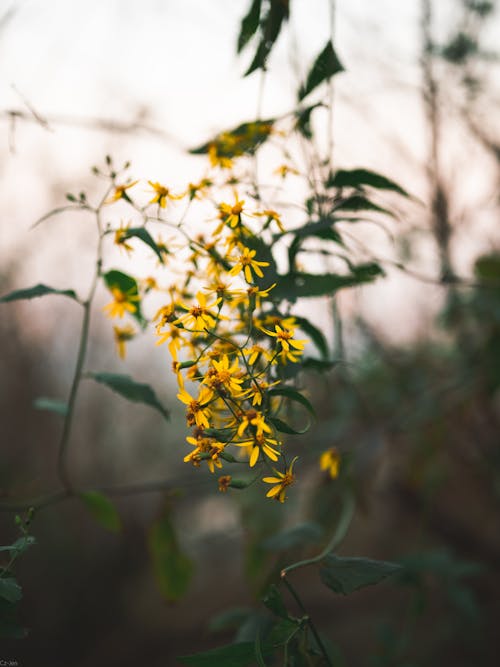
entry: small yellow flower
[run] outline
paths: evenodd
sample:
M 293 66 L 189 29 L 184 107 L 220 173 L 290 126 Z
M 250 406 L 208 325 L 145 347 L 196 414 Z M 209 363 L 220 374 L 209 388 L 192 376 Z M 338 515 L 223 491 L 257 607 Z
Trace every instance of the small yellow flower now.
M 338 477 L 340 466 L 341 460 L 341 456 L 336 447 L 332 447 L 321 454 L 319 461 L 320 469 L 328 472 L 328 473 L 333 480 Z
M 177 353 L 181 348 L 183 344 L 182 333 L 183 330 L 169 323 L 169 331 L 157 331 L 157 334 L 159 337 L 155 344 L 158 345 L 164 344 L 166 341 L 170 339 L 168 346 L 169 351 L 173 359 L 177 360 Z
M 202 198 L 206 194 L 206 190 L 212 186 L 213 184 L 211 180 L 207 178 L 203 178 L 200 182 L 195 184 L 191 183 L 188 184 L 187 194 L 189 195 L 189 200 L 198 199 Z
M 212 362 L 212 366 L 208 371 L 202 383 L 207 385 L 211 389 L 215 391 L 219 391 L 223 389 L 233 397 L 241 393 L 241 383 L 244 381 L 239 377 L 240 373 L 238 358 L 234 360 L 231 366 L 228 356 L 223 354 L 218 362 L 215 358 Z
M 135 329 L 132 326 L 128 325 L 122 328 L 115 326 L 113 327 L 114 331 L 114 336 L 118 354 L 121 359 L 125 359 L 126 353 L 126 343 L 134 337 L 136 333 Z
M 289 467 L 284 474 L 275 470 L 277 477 L 267 477 L 263 478 L 263 482 L 275 485 L 267 492 L 266 497 L 278 499 L 277 500 L 282 503 L 286 500 L 286 491 L 287 487 L 294 483 L 295 479 L 293 472 L 293 466 L 298 457 L 295 457 Z
M 259 436 L 263 434 L 263 432 L 272 433 L 272 430 L 266 422 L 262 413 L 255 410 L 251 410 L 244 412 L 241 416 L 241 421 L 238 427 L 237 435 L 241 438 L 246 430 L 247 430 L 249 426 L 254 426 L 256 430 L 256 435 Z
M 274 210 L 270 209 L 266 209 L 261 212 L 256 212 L 254 215 L 262 217 L 266 217 L 267 219 L 265 223 L 264 228 L 265 229 L 272 223 L 270 222 L 275 222 L 279 230 L 284 234 L 285 230 L 281 220 L 280 214 Z
M 137 306 L 134 302 L 139 301 L 139 295 L 131 291 L 127 292 L 123 292 L 119 287 L 111 287 L 110 290 L 113 296 L 114 300 L 105 306 L 102 310 L 106 312 L 110 318 L 118 317 L 122 318 L 126 312 L 135 313 L 137 310 Z
M 117 185 L 115 186 L 113 195 L 103 203 L 108 204 L 113 203 L 121 199 L 131 202 L 131 201 L 126 191 L 131 188 L 140 181 L 136 180 L 130 183 Z
M 217 318 L 222 319 L 222 317 L 211 311 L 211 308 L 216 307 L 221 301 L 220 297 L 208 305 L 206 297 L 200 290 L 196 296 L 198 304 L 191 306 L 187 306 L 182 303 L 178 305 L 188 312 L 173 323 L 176 324 L 181 323 L 188 326 L 192 326 L 197 330 L 202 331 L 206 328 L 214 328 Z
M 293 339 L 294 332 L 288 329 L 280 327 L 279 325 L 275 325 L 275 331 L 272 332 L 264 328 L 261 329 L 268 335 L 275 337 L 280 344 L 283 351 L 288 353 L 290 350 L 290 346 L 301 352 L 302 352 L 308 340 L 297 340 Z
M 258 460 L 261 451 L 269 458 L 273 461 L 277 461 L 281 452 L 276 448 L 281 446 L 280 442 L 273 438 L 268 437 L 262 433 L 254 435 L 253 439 L 234 443 L 236 446 L 247 447 L 249 451 L 249 466 L 254 467 Z
M 133 249 L 131 245 L 127 243 L 127 234 L 130 227 L 130 222 L 126 225 L 120 224 L 119 229 L 115 230 L 114 237 L 114 244 L 122 248 L 128 253 L 132 252 Z
M 170 190 L 170 189 L 164 186 L 157 182 L 147 181 L 155 193 L 152 199 L 147 203 L 151 204 L 156 203 L 162 208 L 166 208 L 167 200 L 177 200 L 181 199 L 183 195 L 173 195 Z
M 207 388 L 203 386 L 197 399 L 194 398 L 182 387 L 176 397 L 187 406 L 186 418 L 189 427 L 195 425 L 201 428 L 209 428 L 209 420 L 211 416 L 211 410 L 207 407 L 213 393 Z
M 263 277 L 263 273 L 260 267 L 265 266 L 269 266 L 269 262 L 264 262 L 255 260 L 256 250 L 251 250 L 245 246 L 242 253 L 239 257 L 235 266 L 229 271 L 229 275 L 236 275 L 241 272 L 243 272 L 246 280 L 249 284 L 253 282 L 252 269 L 258 277 Z
M 200 454 L 207 454 L 210 456 L 205 459 L 211 473 L 215 473 L 215 467 L 222 468 L 222 463 L 219 458 L 225 447 L 224 443 L 218 442 L 213 438 L 205 437 L 200 433 L 196 438 L 191 436 L 186 438 L 187 442 L 194 446 L 196 448 L 184 458 L 184 462 L 191 462 L 194 466 L 199 467 L 201 459 Z
M 241 222 L 241 215 L 245 202 L 244 200 L 239 200 L 237 193 L 235 191 L 234 195 L 235 199 L 235 203 L 232 205 L 227 203 L 223 203 L 219 204 L 220 217 L 229 227 L 234 228 Z

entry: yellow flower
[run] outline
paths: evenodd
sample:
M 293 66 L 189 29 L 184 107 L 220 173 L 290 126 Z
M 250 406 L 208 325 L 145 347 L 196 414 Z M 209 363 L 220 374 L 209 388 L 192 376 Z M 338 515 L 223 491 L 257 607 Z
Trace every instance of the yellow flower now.
M 196 438 L 191 436 L 186 438 L 187 442 L 193 445 L 196 448 L 184 458 L 184 462 L 190 462 L 197 467 L 199 467 L 201 459 L 201 454 L 209 455 L 208 457 L 204 457 L 211 473 L 215 473 L 215 467 L 222 468 L 222 463 L 219 458 L 225 447 L 224 443 L 219 442 L 212 438 L 203 436 L 203 434 L 199 434 Z
M 278 380 L 272 383 L 269 383 L 265 381 L 253 380 L 251 386 L 244 392 L 244 396 L 249 399 L 252 399 L 252 405 L 254 406 L 258 405 L 259 407 L 262 403 L 263 395 L 266 390 L 274 386 L 278 385 L 282 381 Z
M 328 473 L 333 480 L 338 477 L 341 460 L 341 456 L 338 450 L 334 446 L 321 454 L 319 461 L 320 469 L 328 472 Z
M 256 430 L 256 435 L 258 436 L 262 435 L 264 431 L 268 433 L 272 433 L 272 430 L 266 422 L 262 413 L 254 410 L 249 410 L 241 415 L 241 421 L 238 427 L 237 435 L 242 438 L 244 432 L 246 431 L 249 426 L 254 426 Z
M 256 212 L 255 215 L 257 216 L 266 217 L 267 219 L 263 228 L 263 229 L 267 229 L 271 223 L 271 222 L 275 222 L 279 230 L 284 234 L 285 230 L 281 220 L 280 214 L 274 210 L 270 209 L 266 209 L 261 212 Z
M 207 406 L 211 398 L 212 392 L 207 388 L 203 386 L 197 399 L 194 398 L 182 387 L 176 397 L 187 406 L 186 418 L 189 427 L 195 425 L 202 428 L 209 428 L 209 420 L 211 416 L 211 412 Z
M 253 365 L 257 362 L 261 355 L 269 362 L 273 359 L 273 354 L 266 348 L 256 343 L 249 348 L 245 348 L 243 351 L 245 355 L 250 355 L 247 360 L 249 365 Z
M 127 234 L 130 227 L 130 223 L 126 225 L 121 224 L 119 229 L 115 230 L 114 239 L 114 244 L 122 248 L 128 253 L 132 252 L 133 249 L 131 245 L 127 243 Z
M 103 203 L 110 204 L 115 202 L 121 199 L 125 199 L 126 201 L 131 202 L 131 201 L 126 191 L 131 188 L 139 182 L 138 180 L 133 181 L 133 182 L 126 184 L 115 185 L 114 192 L 112 196 Z
M 126 343 L 134 337 L 136 333 L 135 329 L 132 326 L 128 325 L 122 328 L 115 326 L 113 327 L 114 331 L 115 342 L 117 347 L 118 354 L 121 359 L 125 359 L 126 353 Z
M 107 312 L 108 316 L 111 318 L 118 317 L 122 318 L 126 312 L 135 313 L 137 310 L 137 306 L 134 302 L 139 301 L 139 297 L 136 293 L 130 292 L 124 292 L 118 287 L 111 287 L 110 290 L 115 300 L 104 306 L 103 311 Z
M 239 257 L 236 265 L 229 271 L 229 275 L 236 275 L 241 272 L 244 272 L 245 278 L 248 283 L 253 282 L 252 269 L 258 277 L 264 277 L 260 266 L 269 266 L 269 262 L 258 261 L 253 259 L 257 252 L 244 246 L 242 254 Z
M 261 451 L 273 461 L 277 461 L 280 453 L 276 448 L 281 446 L 281 443 L 275 439 L 267 436 L 262 433 L 254 435 L 253 439 L 234 443 L 237 446 L 246 447 L 250 450 L 249 461 L 249 466 L 254 467 L 258 460 Z
M 192 326 L 197 330 L 201 331 L 207 328 L 209 329 L 214 327 L 217 319 L 222 319 L 220 315 L 218 315 L 210 310 L 212 308 L 220 303 L 221 299 L 219 298 L 208 305 L 206 297 L 201 291 L 198 291 L 196 296 L 198 303 L 193 306 L 187 306 L 182 303 L 178 305 L 188 312 L 173 323 L 176 324 L 181 323 L 185 325 Z
M 189 195 L 189 200 L 198 199 L 205 195 L 205 191 L 213 185 L 212 181 L 207 178 L 203 178 L 200 182 L 195 184 L 191 183 L 188 184 L 187 194 Z
M 157 340 L 155 344 L 158 345 L 164 344 L 169 338 L 170 340 L 168 347 L 169 351 L 173 359 L 177 359 L 177 353 L 181 348 L 183 344 L 182 335 L 182 330 L 175 326 L 170 323 L 168 331 L 157 331 L 157 335 L 161 337 Z
M 275 337 L 280 344 L 284 352 L 290 352 L 290 346 L 301 352 L 303 351 L 305 344 L 309 341 L 305 340 L 297 340 L 293 339 L 294 332 L 288 329 L 280 327 L 279 325 L 275 325 L 275 330 L 276 331 L 272 332 L 264 328 L 261 329 L 268 335 Z
M 284 474 L 275 470 L 277 477 L 267 477 L 263 478 L 264 482 L 275 485 L 267 492 L 266 497 L 278 499 L 277 500 L 282 503 L 286 500 L 286 491 L 287 487 L 294 483 L 295 479 L 293 472 L 293 466 L 298 457 L 295 457 L 289 467 Z
M 157 182 L 148 181 L 149 185 L 151 186 L 155 193 L 153 198 L 148 202 L 149 204 L 156 203 L 162 208 L 166 208 L 167 201 L 168 199 L 173 200 L 177 200 L 181 199 L 183 195 L 173 195 L 170 191 L 170 189 L 164 186 Z
M 223 203 L 219 204 L 220 217 L 229 227 L 234 228 L 241 222 L 241 215 L 245 201 L 243 200 L 239 200 L 237 193 L 235 191 L 234 195 L 235 201 L 234 205 Z
M 212 366 L 208 371 L 202 383 L 207 385 L 210 389 L 219 391 L 224 388 L 231 396 L 239 395 L 242 391 L 240 386 L 243 381 L 239 376 L 240 372 L 238 359 L 236 358 L 231 366 L 229 360 L 228 356 L 223 354 L 218 362 L 215 358 L 212 362 Z

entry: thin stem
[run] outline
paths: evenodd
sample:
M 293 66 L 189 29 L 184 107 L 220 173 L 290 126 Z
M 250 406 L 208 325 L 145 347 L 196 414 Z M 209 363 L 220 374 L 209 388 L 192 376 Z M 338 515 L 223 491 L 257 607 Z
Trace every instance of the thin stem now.
M 282 577 L 283 582 L 300 608 L 309 627 L 316 641 L 318 646 L 322 653 L 327 665 L 334 667 L 319 634 L 311 618 L 298 594 L 289 581 L 284 577 Z
M 87 299 L 82 303 L 84 311 L 82 322 L 76 363 L 68 401 L 68 407 L 64 422 L 58 450 L 57 470 L 60 481 L 68 493 L 72 493 L 73 489 L 68 469 L 68 455 L 70 438 L 77 395 L 80 384 L 88 346 L 92 302 L 97 288 L 99 278 L 101 274 L 102 260 L 102 249 L 103 235 L 100 217 L 100 211 L 103 201 L 96 210 L 96 220 L 98 233 L 97 256 L 95 270 Z
M 338 525 L 331 539 L 322 551 L 317 555 L 308 559 L 301 560 L 286 567 L 281 571 L 282 580 L 286 582 L 286 575 L 292 571 L 310 565 L 317 563 L 324 559 L 329 553 L 337 548 L 343 540 L 347 532 L 354 515 L 355 506 L 354 497 L 350 493 L 345 496 Z

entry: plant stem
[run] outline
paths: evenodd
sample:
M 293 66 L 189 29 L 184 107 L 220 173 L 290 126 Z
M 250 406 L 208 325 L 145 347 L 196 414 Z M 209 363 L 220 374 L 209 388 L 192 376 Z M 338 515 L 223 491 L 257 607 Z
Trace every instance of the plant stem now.
M 333 666 L 325 647 L 317 630 L 303 603 L 298 594 L 291 584 L 282 573 L 282 580 L 297 603 L 306 620 L 319 648 L 321 651 L 328 667 L 333 667 Z

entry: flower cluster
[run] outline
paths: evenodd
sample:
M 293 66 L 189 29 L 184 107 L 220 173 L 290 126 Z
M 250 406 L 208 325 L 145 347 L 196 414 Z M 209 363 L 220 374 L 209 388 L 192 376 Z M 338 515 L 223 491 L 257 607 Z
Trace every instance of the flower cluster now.
M 280 426 L 284 423 L 278 416 L 284 409 L 288 384 L 286 366 L 300 361 L 307 341 L 301 338 L 296 320 L 288 310 L 282 311 L 283 298 L 277 289 L 276 271 L 268 248 L 273 236 L 285 232 L 279 213 L 263 206 L 256 198 L 248 206 L 233 187 L 232 196 L 221 202 L 217 197 L 218 187 L 212 178 L 206 177 L 196 184 L 190 183 L 184 193 L 173 195 L 170 188 L 155 181 L 148 181 L 153 196 L 144 207 L 134 203 L 131 190 L 137 183 L 114 184 L 106 205 L 124 200 L 143 217 L 141 232 L 127 224 L 114 231 L 114 243 L 131 254 L 134 235 L 152 246 L 171 276 L 181 276 L 164 290 L 168 295 L 154 317 L 157 345 L 166 345 L 172 359 L 172 367 L 178 386 L 178 399 L 185 405 L 187 426 L 193 431 L 186 439 L 191 449 L 183 459 L 197 468 L 206 464 L 211 473 L 229 463 L 246 462 L 250 468 L 268 470 L 262 481 L 273 485 L 267 495 L 284 503 L 287 487 L 294 482 L 293 464 L 287 465 Z M 157 280 L 150 277 L 126 290 L 121 284 L 107 284 L 114 300 L 104 308 L 110 317 L 138 316 L 141 287 L 144 293 L 159 290 Z M 168 221 L 162 214 L 178 206 L 177 201 L 184 199 L 188 208 L 196 201 L 215 207 L 215 213 L 203 218 L 203 233 L 191 234 L 185 210 L 179 223 Z M 134 336 L 134 329 L 114 327 L 118 353 L 124 358 L 125 344 Z M 167 241 L 144 230 L 159 224 L 172 230 L 173 237 Z M 241 488 L 242 482 L 225 473 L 218 481 L 221 492 L 232 486 Z

